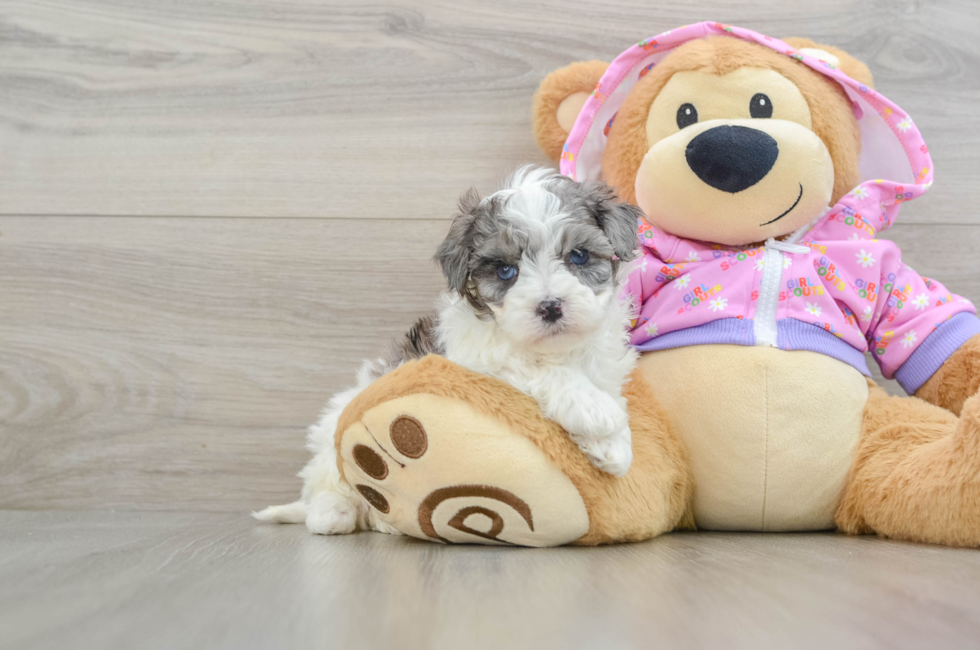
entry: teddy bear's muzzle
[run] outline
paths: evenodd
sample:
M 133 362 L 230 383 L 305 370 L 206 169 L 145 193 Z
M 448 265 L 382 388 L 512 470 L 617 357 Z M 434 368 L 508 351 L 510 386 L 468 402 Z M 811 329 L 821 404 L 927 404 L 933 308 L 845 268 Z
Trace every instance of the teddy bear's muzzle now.
M 737 193 L 754 185 L 763 179 L 775 164 L 779 151 L 776 139 L 760 130 L 742 126 L 721 125 L 709 129 L 693 138 L 688 144 L 686 150 L 686 160 L 692 171 L 707 185 L 728 193 Z

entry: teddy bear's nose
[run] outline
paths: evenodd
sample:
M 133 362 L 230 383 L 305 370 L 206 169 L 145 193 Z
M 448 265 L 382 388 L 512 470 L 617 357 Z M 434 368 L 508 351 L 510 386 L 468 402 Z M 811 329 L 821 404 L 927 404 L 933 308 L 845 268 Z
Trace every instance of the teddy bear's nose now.
M 776 140 L 762 131 L 748 127 L 723 125 L 711 128 L 692 139 L 686 148 L 686 160 L 692 171 L 704 182 L 710 186 L 725 192 L 736 193 L 757 184 L 772 168 L 778 156 L 778 146 Z

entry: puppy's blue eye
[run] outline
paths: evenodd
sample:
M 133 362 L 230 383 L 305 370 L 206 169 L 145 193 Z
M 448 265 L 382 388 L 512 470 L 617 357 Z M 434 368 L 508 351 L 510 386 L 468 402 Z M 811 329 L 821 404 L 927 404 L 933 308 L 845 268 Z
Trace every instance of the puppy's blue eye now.
M 497 274 L 500 279 L 504 281 L 508 281 L 513 279 L 517 274 L 517 268 L 513 266 L 509 265 L 498 265 L 497 268 Z
M 583 265 L 587 263 L 589 259 L 589 252 L 586 250 L 581 250 L 577 249 L 572 252 L 570 256 L 570 260 L 573 264 L 578 265 Z

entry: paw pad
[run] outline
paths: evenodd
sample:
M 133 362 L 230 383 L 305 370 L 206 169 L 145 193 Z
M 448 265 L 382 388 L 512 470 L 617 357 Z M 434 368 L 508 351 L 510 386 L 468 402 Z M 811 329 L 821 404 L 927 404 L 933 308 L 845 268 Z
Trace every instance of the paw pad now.
M 424 455 L 428 447 L 428 437 L 421 423 L 411 416 L 403 415 L 394 420 L 390 426 L 390 435 L 393 445 L 402 455 L 412 459 L 417 459 Z
M 345 479 L 371 507 L 382 522 L 409 536 L 441 542 L 546 546 L 571 542 L 589 532 L 589 521 L 584 502 L 570 479 L 553 464 L 533 442 L 490 415 L 480 413 L 461 401 L 422 393 L 391 399 L 366 411 L 340 435 L 338 451 Z
M 383 480 L 388 474 L 388 466 L 378 453 L 365 445 L 361 444 L 356 444 L 352 452 L 356 464 L 369 476 L 377 480 Z
M 359 483 L 356 488 L 369 504 L 378 510 L 383 513 L 388 513 L 390 508 L 388 501 L 382 494 L 373 488 Z

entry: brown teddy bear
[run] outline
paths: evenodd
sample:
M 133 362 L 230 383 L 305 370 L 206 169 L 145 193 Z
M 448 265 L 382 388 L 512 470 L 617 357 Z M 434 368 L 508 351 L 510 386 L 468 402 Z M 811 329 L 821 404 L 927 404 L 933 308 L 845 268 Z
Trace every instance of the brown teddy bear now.
M 603 178 L 646 213 L 637 226 L 644 253 L 632 269 L 627 290 L 638 309 L 631 340 L 644 353 L 628 388 L 635 463 L 621 480 L 595 470 L 559 427 L 541 416 L 534 401 L 496 380 L 471 373 L 436 356 L 409 363 L 367 388 L 344 412 L 337 432 L 338 462 L 346 480 L 364 493 L 385 522 L 405 534 L 438 541 L 535 545 L 594 544 L 644 539 L 678 527 L 741 530 L 838 530 L 952 545 L 980 546 L 980 323 L 971 304 L 902 264 L 899 248 L 875 235 L 892 224 L 902 202 L 915 198 L 931 185 L 932 164 L 919 132 L 904 112 L 874 90 L 868 68 L 842 51 L 800 39 L 782 41 L 719 23 L 698 23 L 638 43 L 610 64 L 584 61 L 556 71 L 543 81 L 534 102 L 534 129 L 540 147 L 575 179 Z M 890 397 L 869 378 L 865 350 L 915 398 Z M 360 444 L 395 451 L 385 469 L 360 465 L 352 450 Z

